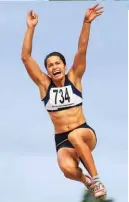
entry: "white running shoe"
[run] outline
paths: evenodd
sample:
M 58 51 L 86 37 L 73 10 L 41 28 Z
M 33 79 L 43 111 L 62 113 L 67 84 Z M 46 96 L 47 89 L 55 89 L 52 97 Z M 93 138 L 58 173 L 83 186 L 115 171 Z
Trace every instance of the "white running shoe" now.
M 91 185 L 89 183 L 89 186 L 87 187 L 92 194 L 93 194 L 95 198 L 99 198 L 104 200 L 105 198 L 106 200 L 107 193 L 105 187 L 101 181 L 93 181 Z
M 86 175 L 85 174 L 87 181 L 85 184 L 87 188 L 90 192 L 92 194 L 93 193 L 93 189 L 91 185 L 93 184 L 92 178 L 90 176 Z
M 102 182 L 100 181 L 95 180 L 97 181 L 93 181 L 91 177 L 87 175 L 86 174 L 86 178 L 88 178 L 88 182 L 86 183 L 85 184 L 87 188 L 90 192 L 95 198 L 106 199 L 107 193 L 105 188 Z

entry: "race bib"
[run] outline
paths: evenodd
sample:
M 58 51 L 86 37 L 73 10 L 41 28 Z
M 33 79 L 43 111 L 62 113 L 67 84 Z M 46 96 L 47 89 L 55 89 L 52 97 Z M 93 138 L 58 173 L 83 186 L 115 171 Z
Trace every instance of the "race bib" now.
M 54 108 L 54 106 L 57 107 L 68 106 L 73 104 L 73 92 L 71 86 L 64 86 L 66 87 L 51 88 L 50 93 L 50 102 Z

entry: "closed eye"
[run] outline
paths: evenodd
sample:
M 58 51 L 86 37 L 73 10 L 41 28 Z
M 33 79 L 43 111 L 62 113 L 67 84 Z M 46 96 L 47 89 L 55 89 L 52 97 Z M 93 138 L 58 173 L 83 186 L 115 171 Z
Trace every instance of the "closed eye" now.
M 56 64 L 60 64 L 60 62 L 56 62 Z
M 52 63 L 47 66 L 49 67 L 53 66 L 52 65 Z

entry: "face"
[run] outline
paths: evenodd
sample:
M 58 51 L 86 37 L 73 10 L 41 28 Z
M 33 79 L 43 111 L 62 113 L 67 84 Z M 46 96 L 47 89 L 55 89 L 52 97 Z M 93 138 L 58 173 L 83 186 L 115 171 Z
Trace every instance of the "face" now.
M 55 56 L 50 56 L 47 60 L 47 70 L 48 74 L 52 79 L 58 81 L 56 80 L 61 80 L 65 75 L 65 71 L 66 67 L 63 62 L 60 58 L 61 57 Z

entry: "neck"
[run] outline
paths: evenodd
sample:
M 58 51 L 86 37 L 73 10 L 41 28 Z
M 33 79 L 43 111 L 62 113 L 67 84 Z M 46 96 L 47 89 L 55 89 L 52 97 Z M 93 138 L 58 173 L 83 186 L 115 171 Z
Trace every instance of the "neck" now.
M 53 81 L 53 83 L 54 83 L 56 87 L 63 87 L 65 82 L 65 78 L 64 76 L 61 80 L 57 81 Z

